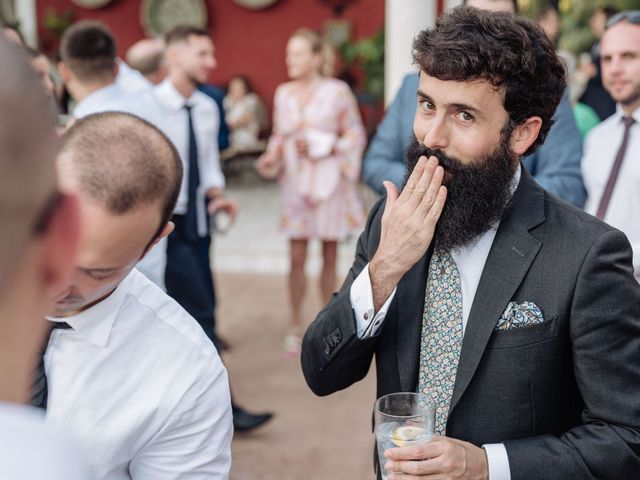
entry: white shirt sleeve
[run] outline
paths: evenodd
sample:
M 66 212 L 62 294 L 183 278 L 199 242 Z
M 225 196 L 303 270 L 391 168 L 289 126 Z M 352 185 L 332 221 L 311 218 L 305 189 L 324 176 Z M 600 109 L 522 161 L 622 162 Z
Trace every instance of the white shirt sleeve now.
M 360 339 L 365 339 L 376 335 L 382 325 L 387 313 L 389 306 L 395 295 L 397 289 L 396 287 L 377 313 L 374 312 L 373 296 L 369 272 L 368 263 L 352 284 L 350 291 L 350 297 L 351 305 L 355 315 L 357 327 L 357 334 Z
M 487 456 L 489 475 L 489 480 L 511 480 L 508 456 L 504 444 L 500 443 L 501 444 L 486 444 L 481 447 L 485 450 Z
M 221 169 L 218 142 L 218 132 L 220 120 L 220 113 L 216 103 L 211 98 L 211 110 L 209 110 L 215 117 L 215 128 L 211 130 L 215 130 L 212 135 L 210 129 L 201 134 L 201 139 L 204 140 L 209 148 L 206 148 L 206 155 L 200 157 L 200 161 L 201 187 L 205 192 L 210 188 L 225 188 L 225 180 L 224 175 Z M 202 147 L 199 142 L 198 148 Z
M 640 242 L 634 242 L 636 243 L 631 243 L 631 245 L 633 253 L 633 263 L 634 271 L 636 278 L 640 278 Z
M 226 370 L 217 356 L 197 375 L 198 380 L 189 389 L 171 413 L 165 424 L 130 463 L 130 472 L 133 480 L 155 480 L 160 478 L 175 480 L 198 478 L 205 478 L 213 480 L 228 480 L 231 461 L 231 441 L 233 434 L 230 394 Z

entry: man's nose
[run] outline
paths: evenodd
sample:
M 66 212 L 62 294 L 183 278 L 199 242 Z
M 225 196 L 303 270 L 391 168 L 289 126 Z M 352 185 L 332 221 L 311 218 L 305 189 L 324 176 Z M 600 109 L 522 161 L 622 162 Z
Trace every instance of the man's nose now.
M 444 149 L 449 146 L 449 129 L 444 118 L 434 119 L 429 123 L 428 127 L 425 131 L 421 142 L 427 147 L 433 149 Z

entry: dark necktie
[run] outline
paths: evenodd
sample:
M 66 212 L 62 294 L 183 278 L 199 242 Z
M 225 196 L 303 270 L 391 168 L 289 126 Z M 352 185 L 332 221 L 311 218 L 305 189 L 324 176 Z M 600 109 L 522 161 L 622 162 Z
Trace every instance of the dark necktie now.
M 44 358 L 46 351 L 52 332 L 57 329 L 71 329 L 72 327 L 65 322 L 50 322 L 51 324 L 49 334 L 46 338 L 41 354 L 38 366 L 37 367 L 35 379 L 32 391 L 31 405 L 46 410 L 47 409 L 48 395 L 48 388 L 44 362 Z
M 629 137 L 630 129 L 635 120 L 631 117 L 623 117 L 624 129 L 623 139 L 614 161 L 610 174 L 598 207 L 596 216 L 603 221 L 612 195 L 627 148 Z
M 192 116 L 192 106 L 185 105 L 185 109 L 187 110 L 188 118 L 189 150 L 188 176 L 187 183 L 188 195 L 187 211 L 185 217 L 185 235 L 189 241 L 194 242 L 198 239 L 197 191 L 200 184 L 200 179 L 198 163 L 198 155 L 196 139 Z

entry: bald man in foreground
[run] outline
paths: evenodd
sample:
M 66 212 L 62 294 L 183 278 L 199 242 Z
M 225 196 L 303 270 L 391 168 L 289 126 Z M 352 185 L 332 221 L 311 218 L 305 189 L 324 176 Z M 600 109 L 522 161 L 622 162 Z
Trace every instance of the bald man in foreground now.
M 56 429 L 46 425 L 40 412 L 26 405 L 40 348 L 48 327 L 44 314 L 53 298 L 70 276 L 79 230 L 77 203 L 73 197 L 59 192 L 54 167 L 56 146 L 53 121 L 46 98 L 39 81 L 23 54 L 0 37 L 0 62 L 3 66 L 0 87 L 0 167 L 0 298 L 0 479 L 20 479 L 79 480 L 88 478 L 87 473 L 79 463 L 83 456 L 71 441 Z
M 69 428 L 87 447 L 93 480 L 193 479 L 200 478 L 220 480 L 229 478 L 232 419 L 227 374 L 214 347 L 197 322 L 173 300 L 134 267 L 156 242 L 170 233 L 174 227 L 170 221 L 182 179 L 182 165 L 174 146 L 156 127 L 130 114 L 110 112 L 90 115 L 76 122 L 64 135 L 58 165 L 63 186 L 77 194 L 80 201 L 83 230 L 75 274 L 55 306 L 50 321 L 64 326 L 54 330 L 45 357 L 48 386 L 47 418 L 52 422 Z

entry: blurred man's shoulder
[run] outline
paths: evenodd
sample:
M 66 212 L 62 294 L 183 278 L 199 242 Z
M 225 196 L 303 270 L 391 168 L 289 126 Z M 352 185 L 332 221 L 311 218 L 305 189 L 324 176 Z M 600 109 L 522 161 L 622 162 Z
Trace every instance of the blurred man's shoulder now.
M 50 480 L 83 480 L 89 478 L 84 461 L 84 454 L 72 439 L 61 431 L 45 422 L 43 413 L 35 408 L 7 403 L 0 402 L 0 478 L 5 479 L 14 478 L 39 480 L 46 478 Z

